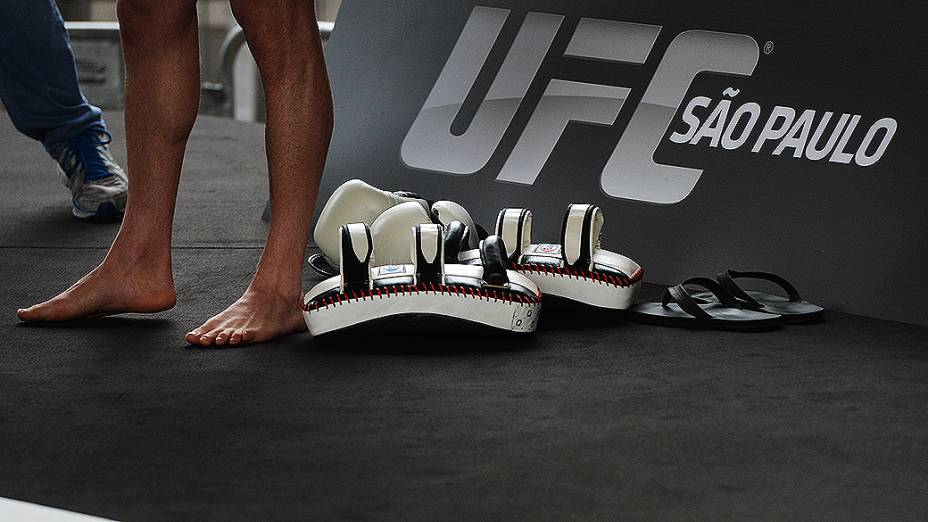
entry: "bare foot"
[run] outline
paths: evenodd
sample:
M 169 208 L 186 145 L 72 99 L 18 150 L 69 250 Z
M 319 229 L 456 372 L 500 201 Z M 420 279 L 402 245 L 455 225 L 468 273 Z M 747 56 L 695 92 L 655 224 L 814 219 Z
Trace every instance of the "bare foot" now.
M 176 302 L 176 295 L 170 273 L 156 275 L 133 264 L 103 261 L 103 263 L 59 295 L 45 302 L 16 311 L 20 320 L 29 322 L 42 321 L 64 321 L 94 316 L 122 313 L 151 313 L 172 309 Z
M 305 331 L 306 327 L 299 304 L 299 292 L 294 295 L 284 295 L 272 290 L 260 290 L 249 287 L 244 295 L 222 312 L 213 317 L 201 326 L 186 334 L 187 343 L 204 346 L 215 345 L 219 346 L 263 342 L 280 336 Z

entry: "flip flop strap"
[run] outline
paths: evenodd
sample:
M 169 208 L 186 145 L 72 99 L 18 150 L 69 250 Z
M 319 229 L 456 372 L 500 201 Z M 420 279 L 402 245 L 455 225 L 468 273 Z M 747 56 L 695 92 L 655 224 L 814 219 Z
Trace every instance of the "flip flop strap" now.
M 709 278 L 699 277 L 695 277 L 686 280 L 677 285 L 667 288 L 662 299 L 662 306 L 666 307 L 671 301 L 675 303 L 685 312 L 694 317 L 702 319 L 712 319 L 712 315 L 698 305 L 686 288 L 686 285 L 700 286 L 710 291 L 719 301 L 723 305 L 731 308 L 742 309 L 742 306 L 738 303 L 737 299 L 723 288 L 719 283 Z
M 771 282 L 779 286 L 787 293 L 788 297 L 791 302 L 801 302 L 802 299 L 797 289 L 790 283 L 782 277 L 772 273 L 757 271 L 744 271 L 728 270 L 717 275 L 718 282 L 729 292 L 736 297 L 748 303 L 753 307 L 763 307 L 763 305 L 757 301 L 744 291 L 735 281 L 735 279 L 742 278 L 758 279 Z

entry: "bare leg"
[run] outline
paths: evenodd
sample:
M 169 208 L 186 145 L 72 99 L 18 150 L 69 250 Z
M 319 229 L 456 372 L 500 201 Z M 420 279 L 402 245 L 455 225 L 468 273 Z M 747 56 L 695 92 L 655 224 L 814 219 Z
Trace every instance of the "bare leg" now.
M 172 308 L 176 302 L 171 267 L 171 233 L 176 195 L 186 141 L 196 117 L 199 91 L 199 73 L 195 0 L 120 0 L 118 8 L 126 67 L 126 113 L 129 189 L 127 209 L 120 231 L 102 263 L 70 288 L 53 299 L 17 312 L 23 321 L 61 321 L 99 314 L 127 312 L 155 312 Z
M 266 147 L 270 179 L 271 221 L 268 239 L 254 278 L 242 297 L 226 309 L 186 336 L 187 342 L 203 345 L 219 345 L 258 342 L 305 329 L 299 306 L 303 257 L 308 238 L 312 213 L 332 130 L 332 104 L 327 75 L 312 2 L 305 0 L 232 0 L 231 5 L 236 18 L 245 31 L 246 39 L 259 67 L 267 99 Z

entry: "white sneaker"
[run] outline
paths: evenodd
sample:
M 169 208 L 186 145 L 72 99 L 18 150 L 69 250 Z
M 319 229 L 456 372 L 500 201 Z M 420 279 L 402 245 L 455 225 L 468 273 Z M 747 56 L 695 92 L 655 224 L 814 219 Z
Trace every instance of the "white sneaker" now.
M 113 138 L 107 131 L 92 129 L 71 138 L 67 143 L 55 156 L 58 163 L 58 171 L 64 183 L 72 192 L 72 213 L 75 217 L 83 219 L 104 219 L 116 217 L 124 212 L 126 204 L 128 185 L 127 176 L 120 166 L 116 163 L 107 146 Z

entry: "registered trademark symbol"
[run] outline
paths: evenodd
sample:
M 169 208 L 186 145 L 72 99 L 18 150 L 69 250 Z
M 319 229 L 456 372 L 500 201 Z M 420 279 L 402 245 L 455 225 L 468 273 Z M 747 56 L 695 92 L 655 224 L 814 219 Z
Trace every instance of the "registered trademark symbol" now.
M 771 41 L 767 41 L 764 45 L 763 49 L 764 55 L 768 55 L 772 53 L 774 48 L 774 43 Z

